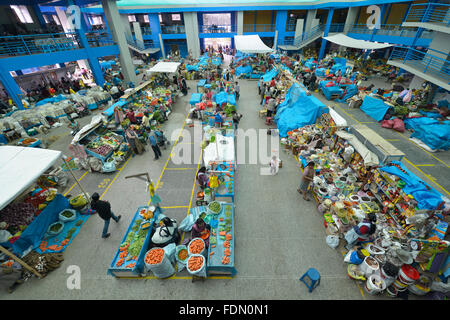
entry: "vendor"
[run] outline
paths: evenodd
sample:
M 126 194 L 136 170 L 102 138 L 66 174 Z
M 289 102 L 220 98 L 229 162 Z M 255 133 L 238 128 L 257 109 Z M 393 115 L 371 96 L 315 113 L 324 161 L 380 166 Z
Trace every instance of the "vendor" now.
M 131 124 L 136 124 L 138 123 L 133 110 L 130 109 L 126 114 L 126 118 L 128 118 L 129 119 Z
M 144 146 L 142 145 L 136 132 L 130 127 L 125 131 L 126 138 L 131 147 L 136 154 L 142 154 L 145 150 Z
M 144 114 L 141 120 L 141 125 L 146 129 L 150 128 L 150 121 L 149 114 L 148 112 L 144 112 Z
M 372 234 L 374 234 L 376 230 L 376 223 L 375 225 L 377 219 L 375 213 L 369 213 L 366 219 L 365 219 L 351 229 L 345 234 L 345 238 L 347 242 L 347 249 L 351 248 L 355 245 L 359 243 L 365 242 L 370 240 Z
M 169 244 L 173 243 L 178 244 L 180 237 L 178 230 L 178 226 L 176 220 L 168 217 L 164 217 L 161 221 L 159 226 L 154 229 L 155 230 L 151 237 L 151 242 L 150 247 L 164 247 Z
M 310 200 L 307 196 L 307 191 L 310 184 L 313 180 L 315 172 L 314 167 L 315 163 L 312 161 L 310 161 L 305 168 L 302 175 L 300 184 L 298 189 L 296 190 L 301 194 L 303 194 L 303 199 L 307 201 L 311 201 Z
M 199 170 L 196 178 L 200 188 L 203 190 L 208 186 L 208 180 L 209 182 L 208 174 L 205 172 L 207 171 L 205 166 L 204 166 L 199 169 Z
M 210 230 L 211 228 L 209 224 L 206 224 L 204 220 L 202 218 L 198 218 L 192 228 L 191 234 L 193 239 L 194 238 L 201 238 L 205 242 L 205 246 L 209 248 L 209 244 Z

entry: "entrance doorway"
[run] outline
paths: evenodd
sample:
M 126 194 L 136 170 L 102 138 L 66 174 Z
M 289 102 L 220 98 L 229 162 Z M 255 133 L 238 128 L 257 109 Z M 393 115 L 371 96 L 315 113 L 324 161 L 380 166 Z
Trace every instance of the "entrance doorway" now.
M 231 48 L 231 38 L 205 38 L 204 41 L 205 50 L 212 47 L 215 51 L 219 51 L 219 47 L 221 47 L 223 51 L 226 51 L 226 47 Z

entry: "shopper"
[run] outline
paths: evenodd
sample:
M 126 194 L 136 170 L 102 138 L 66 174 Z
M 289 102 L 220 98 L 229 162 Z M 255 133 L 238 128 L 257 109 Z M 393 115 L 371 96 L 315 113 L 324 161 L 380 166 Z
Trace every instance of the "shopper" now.
M 374 234 L 376 230 L 376 221 L 377 219 L 375 213 L 369 213 L 365 219 L 348 231 L 345 235 L 345 239 L 347 242 L 346 248 L 349 250 L 359 243 L 365 242 L 370 240 L 372 234 Z
M 314 171 L 314 162 L 312 161 L 308 163 L 303 172 L 300 184 L 298 189 L 296 190 L 301 194 L 303 194 L 303 199 L 307 201 L 311 201 L 310 200 L 307 196 L 307 192 L 309 185 L 313 180 L 315 172 Z
M 240 96 L 240 87 L 237 81 L 235 82 L 235 86 L 234 90 L 235 88 L 236 97 L 236 101 L 238 101 Z
M 236 130 L 238 129 L 238 125 L 240 121 L 241 117 L 242 119 L 242 114 L 237 113 L 236 111 L 232 111 L 232 118 L 235 131 Z
M 203 190 L 207 187 L 208 183 L 208 176 L 206 172 L 206 167 L 204 166 L 200 168 L 197 174 L 197 181 L 201 190 Z
M 117 216 L 115 216 L 113 212 L 111 210 L 111 206 L 109 202 L 107 201 L 100 200 L 99 194 L 95 192 L 92 196 L 91 207 L 94 210 L 99 214 L 100 218 L 101 218 L 105 221 L 102 233 L 102 238 L 107 238 L 111 235 L 108 232 L 109 225 L 111 217 L 117 224 L 121 218 L 121 215 Z
M 270 172 L 272 175 L 276 175 L 278 171 L 279 165 L 278 159 L 277 156 L 272 156 L 272 158 L 270 162 Z
M 125 133 L 127 140 L 133 150 L 136 154 L 142 154 L 145 150 L 142 144 L 139 140 L 139 138 L 135 131 L 131 128 L 131 127 L 127 129 Z
M 155 156 L 154 160 L 158 160 L 160 158 L 162 154 L 157 142 L 157 138 L 154 131 L 152 129 L 149 134 L 149 144 L 151 145 L 152 149 L 154 152 Z
M 267 103 L 267 117 L 272 117 L 273 113 L 275 112 L 276 106 L 276 100 L 274 98 L 270 98 Z

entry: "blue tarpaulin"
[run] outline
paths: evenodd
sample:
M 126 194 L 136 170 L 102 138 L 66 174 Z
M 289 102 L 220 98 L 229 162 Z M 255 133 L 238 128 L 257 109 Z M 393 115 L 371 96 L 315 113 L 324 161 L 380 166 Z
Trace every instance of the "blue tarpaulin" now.
M 382 100 L 370 96 L 366 96 L 364 99 L 362 104 L 360 108 L 363 111 L 372 118 L 376 120 L 377 121 L 382 121 L 387 112 L 391 107 L 383 102 Z
M 326 75 L 326 69 L 324 68 L 317 68 L 315 71 L 316 76 L 319 77 L 325 77 Z
M 236 76 L 238 76 L 242 74 L 246 74 L 246 75 L 250 76 L 250 73 L 251 75 L 253 69 L 252 68 L 250 65 L 246 65 L 244 66 L 240 66 L 236 68 Z
M 336 63 L 336 64 L 333 65 L 330 69 L 330 73 L 335 73 L 339 70 L 341 70 L 342 74 L 345 74 L 347 67 L 348 66 L 344 65 Z
M 414 130 L 410 137 L 415 138 L 420 140 L 429 147 L 433 150 L 450 150 L 450 123 L 448 122 L 441 123 L 437 120 L 433 118 L 423 117 L 417 118 L 408 118 L 404 120 L 405 128 Z
M 230 94 L 224 91 L 222 91 L 215 95 L 214 95 L 213 99 L 218 105 L 222 105 L 222 103 L 228 103 L 234 105 L 236 105 L 236 97 L 234 93 Z
M 202 94 L 200 93 L 193 93 L 191 96 L 189 103 L 192 105 L 196 105 L 194 104 L 199 103 L 201 102 Z
M 348 99 L 349 99 L 358 93 L 358 88 L 357 86 L 352 84 L 353 85 L 349 85 L 343 86 L 344 88 L 344 94 L 342 98 L 340 99 L 336 99 L 337 102 L 344 102 Z
M 278 69 L 275 67 L 271 69 L 271 70 L 266 72 L 263 76 L 263 81 L 266 82 L 270 81 L 278 75 Z
M 112 60 L 107 60 L 109 61 L 102 61 L 100 64 L 101 67 L 105 69 L 111 69 L 112 67 L 112 65 L 116 65 L 116 61 Z
M 50 202 L 47 206 L 31 223 L 22 233 L 19 239 L 16 240 L 12 245 L 8 242 L 2 244 L 4 247 L 11 248 L 12 252 L 20 257 L 31 245 L 34 248 L 39 246 L 41 241 L 44 237 L 49 226 L 53 223 L 58 221 L 60 212 L 70 207 L 69 200 L 60 194 L 57 194 L 54 200 Z
M 332 81 L 335 85 L 334 86 L 326 87 L 326 84 L 330 82 L 331 81 L 325 80 L 319 82 L 319 90 L 322 91 L 322 92 L 327 99 L 330 100 L 333 94 L 338 94 L 340 97 L 344 90 L 339 87 L 336 82 Z
M 346 64 L 346 60 L 347 62 L 346 58 L 338 57 L 334 57 L 334 60 L 335 64 L 340 64 L 345 66 Z
M 319 100 L 313 96 L 307 96 L 304 89 L 303 89 L 296 83 L 294 83 L 289 90 L 284 101 L 278 106 L 276 114 L 274 118 L 281 137 L 286 137 L 289 131 L 303 127 L 307 125 L 315 123 L 318 117 L 323 113 L 328 112 L 328 108 Z
M 109 117 L 113 116 L 115 107 L 121 107 L 128 103 L 124 100 L 120 100 L 118 101 L 109 107 L 109 108 L 102 112 L 102 114 L 108 117 Z
M 49 98 L 44 99 L 36 103 L 35 106 L 39 106 L 43 105 L 47 103 L 55 103 L 64 100 L 68 99 L 66 97 L 60 94 L 61 95 L 59 95 Z
M 199 68 L 198 64 L 194 65 L 187 64 L 186 66 L 186 70 L 189 71 L 198 71 L 199 69 Z
M 379 168 L 383 171 L 396 176 L 406 183 L 406 184 L 403 190 L 406 194 L 411 194 L 418 203 L 417 208 L 422 209 L 433 210 L 437 208 L 442 201 L 442 195 L 412 173 L 399 161 L 392 161 L 392 163 L 400 166 L 404 172 L 398 168 L 394 166 L 386 166 Z

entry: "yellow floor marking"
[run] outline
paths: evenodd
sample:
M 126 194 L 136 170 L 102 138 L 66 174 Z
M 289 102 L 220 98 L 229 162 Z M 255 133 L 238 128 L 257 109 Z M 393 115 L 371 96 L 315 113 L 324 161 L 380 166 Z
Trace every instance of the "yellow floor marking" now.
M 384 139 L 387 141 L 393 142 L 394 141 L 400 141 L 400 139 Z
M 176 171 L 181 170 L 193 170 L 196 168 L 166 168 L 166 170 L 172 170 Z
M 376 122 L 361 122 L 359 123 L 366 124 L 372 124 Z
M 436 165 L 434 164 L 416 164 L 416 166 L 425 166 L 432 167 Z
M 101 200 L 111 186 L 115 181 L 121 172 L 123 168 L 127 165 L 130 160 L 131 158 L 132 160 L 132 156 L 130 156 L 123 165 L 118 171 L 112 180 L 106 188 L 100 197 Z
M 64 195 L 65 197 L 75 186 L 76 185 L 77 185 L 76 181 L 70 188 L 70 189 L 65 192 Z M 82 180 L 86 175 L 89 171 L 87 169 L 86 171 L 78 180 L 78 182 Z
M 412 163 L 412 162 L 405 158 L 404 158 L 406 161 L 420 172 L 427 177 L 429 177 L 429 175 L 428 175 L 424 172 L 417 166 Z M 449 192 L 439 184 L 435 181 L 431 181 L 439 187 L 448 195 L 450 195 L 450 192 Z
M 182 208 L 188 208 L 188 206 L 163 206 L 160 208 L 167 209 Z

